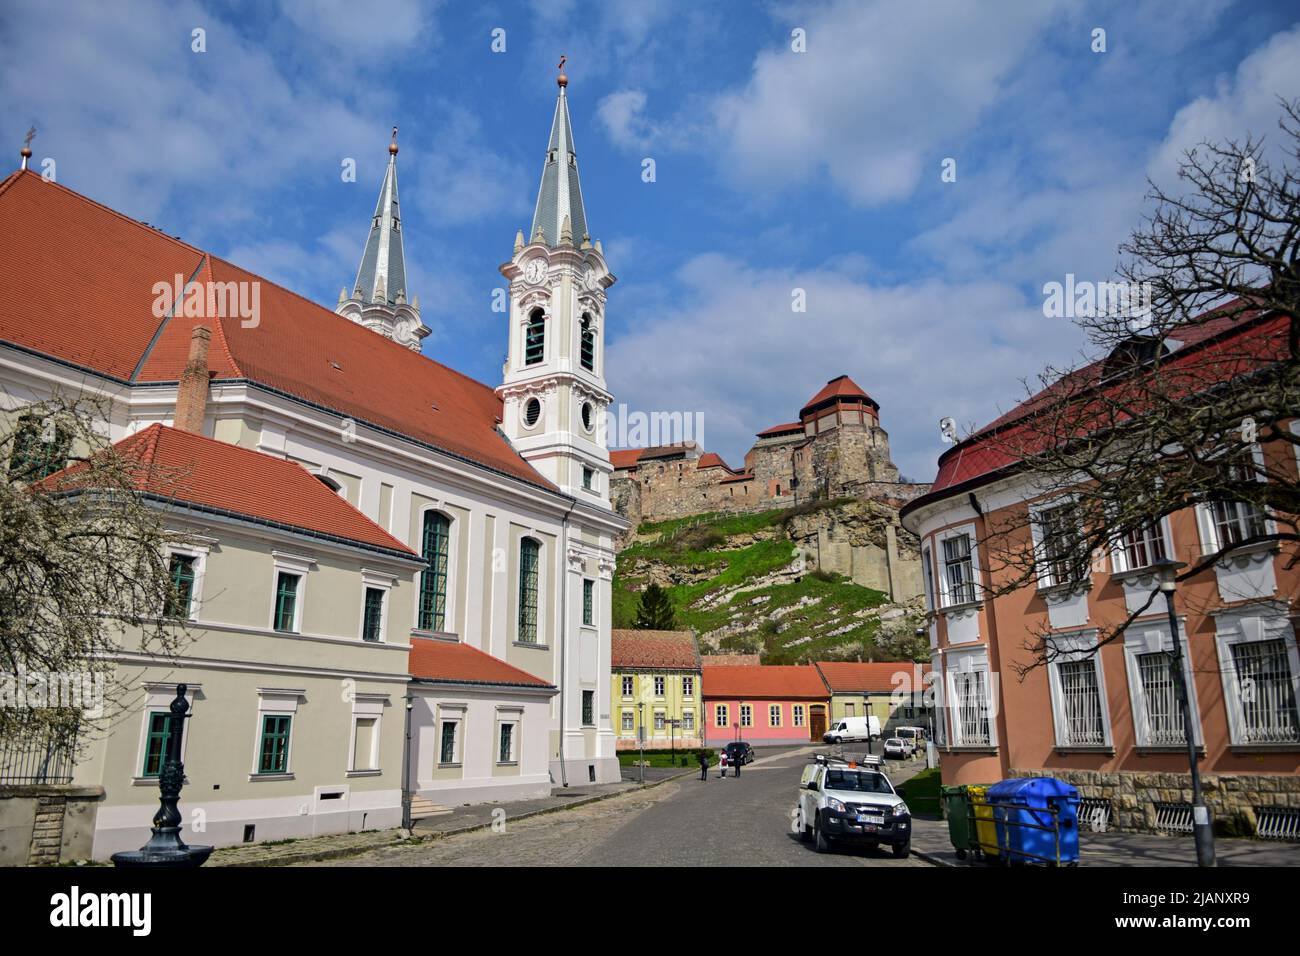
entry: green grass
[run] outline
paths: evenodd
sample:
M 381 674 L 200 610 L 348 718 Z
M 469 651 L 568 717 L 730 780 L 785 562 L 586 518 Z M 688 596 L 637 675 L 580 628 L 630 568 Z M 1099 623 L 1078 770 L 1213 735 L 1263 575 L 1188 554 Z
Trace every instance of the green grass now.
M 644 758 L 647 766 L 664 768 L 675 767 L 682 768 L 699 767 L 698 758 L 695 750 L 678 750 L 676 756 L 676 763 L 674 763 L 672 755 L 667 753 L 647 753 Z M 627 767 L 635 765 L 640 758 L 637 751 L 618 751 L 620 766 Z M 716 758 L 712 758 L 710 764 L 716 764 Z
M 642 525 L 638 533 L 653 536 L 621 551 L 613 586 L 612 612 L 615 627 L 630 627 L 635 619 L 640 593 L 649 582 L 642 561 L 672 568 L 688 568 L 702 579 L 673 585 L 665 589 L 676 610 L 677 625 L 703 634 L 730 624 L 739 625 L 741 632 L 720 640 L 721 650 L 740 652 L 762 651 L 765 663 L 790 663 L 828 654 L 849 644 L 866 651 L 879 622 L 872 618 L 841 634 L 823 636 L 853 621 L 851 614 L 886 603 L 886 595 L 830 572 L 812 571 L 798 579 L 743 592 L 711 608 L 693 606 L 720 590 L 745 585 L 789 564 L 795 547 L 784 530 L 793 517 L 844 503 L 838 499 L 753 514 L 700 516 Z M 726 548 L 728 537 L 753 534 L 768 528 L 775 529 L 772 536 L 738 548 Z M 773 621 L 773 612 L 798 605 L 802 601 L 812 602 Z M 788 644 L 802 638 L 808 639 L 789 648 Z
M 932 814 L 936 815 L 940 813 L 940 794 L 941 776 L 938 767 L 922 771 L 899 786 L 898 789 L 912 813 Z

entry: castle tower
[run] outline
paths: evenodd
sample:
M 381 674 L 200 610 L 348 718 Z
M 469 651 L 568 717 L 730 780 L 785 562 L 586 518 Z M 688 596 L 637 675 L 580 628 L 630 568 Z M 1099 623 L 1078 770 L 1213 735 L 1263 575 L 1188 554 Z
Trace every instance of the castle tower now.
M 606 291 L 616 281 L 605 262 L 599 241 L 593 243 L 588 234 L 566 92 L 567 76 L 558 75 L 559 90 L 529 240 L 517 233 L 512 259 L 499 268 L 509 282 L 509 348 L 498 393 L 504 401 L 503 429 L 520 454 L 564 491 L 608 506 L 610 463 L 604 432 L 605 413 L 612 400 L 604 377 L 604 339 Z
M 351 294 L 342 289 L 335 312 L 415 351 L 420 351 L 422 339 L 432 332 L 420 320 L 418 299 L 408 302 L 396 169 L 397 131 L 395 126 L 389 148 L 389 160 L 356 279 Z

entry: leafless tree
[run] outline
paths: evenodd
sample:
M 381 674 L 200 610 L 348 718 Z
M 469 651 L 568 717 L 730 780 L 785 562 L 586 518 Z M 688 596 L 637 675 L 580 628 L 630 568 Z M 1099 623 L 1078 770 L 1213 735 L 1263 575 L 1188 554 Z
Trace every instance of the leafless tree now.
M 1269 162 L 1262 138 L 1202 145 L 1183 154 L 1177 188 L 1150 184 L 1152 211 L 1121 247 L 1120 276 L 1134 294 L 1127 309 L 1104 309 L 1078 319 L 1101 358 L 1068 370 L 1047 369 L 1026 405 L 998 423 L 985 439 L 1025 481 L 1037 506 L 1011 511 L 989 521 L 983 546 L 999 596 L 1027 586 L 1078 589 L 1087 583 L 1097 557 L 1127 544 L 1144 561 L 1152 558 L 1149 529 L 1163 517 L 1200 503 L 1210 508 L 1220 541 L 1208 554 L 1190 550 L 1167 556 L 1188 562 L 1178 580 L 1193 578 L 1236 551 L 1278 548 L 1293 565 L 1300 555 L 1300 490 L 1297 486 L 1296 453 L 1300 438 L 1286 424 L 1300 407 L 1300 100 L 1280 103 L 1281 161 Z M 1035 633 L 1027 641 L 1036 668 L 1054 655 L 1047 633 Z M 1143 608 L 1098 636 L 1098 647 L 1118 637 Z
M 19 408 L 0 419 L 0 466 L 8 465 L 0 479 L 0 697 L 0 736 L 12 754 L 29 745 L 66 747 L 86 739 L 89 726 L 105 726 L 124 696 L 115 671 L 114 656 L 123 649 L 170 656 L 187 640 L 184 622 L 164 616 L 173 592 L 166 544 L 177 539 L 166 527 L 165 495 L 150 499 L 140 494 L 145 470 L 154 486 L 173 480 L 137 458 L 119 453 L 102 432 L 107 410 L 91 397 L 55 397 Z

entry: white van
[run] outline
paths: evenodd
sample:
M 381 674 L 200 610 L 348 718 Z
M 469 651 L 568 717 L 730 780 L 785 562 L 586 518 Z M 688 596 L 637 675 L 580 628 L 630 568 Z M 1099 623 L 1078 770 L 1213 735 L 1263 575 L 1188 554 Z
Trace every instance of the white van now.
M 831 726 L 823 736 L 823 743 L 837 744 L 845 742 L 864 742 L 881 735 L 881 730 L 878 717 L 872 716 L 847 716 L 834 721 Z
M 914 752 L 923 751 L 925 747 L 926 733 L 924 728 L 917 726 L 897 726 L 893 732 L 893 736 L 900 738 L 905 742 L 909 744 Z

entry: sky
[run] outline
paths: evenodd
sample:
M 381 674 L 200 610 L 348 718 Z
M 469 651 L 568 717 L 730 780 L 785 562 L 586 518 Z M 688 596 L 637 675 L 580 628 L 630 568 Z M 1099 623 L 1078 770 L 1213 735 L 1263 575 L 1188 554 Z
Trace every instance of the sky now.
M 908 478 L 930 480 L 942 449 L 938 420 L 951 416 L 964 433 L 1018 402 L 1041 368 L 1074 363 L 1087 345 L 1070 319 L 1044 316 L 1045 283 L 1113 278 L 1119 243 L 1142 222 L 1149 182 L 1174 183 L 1180 155 L 1201 141 L 1277 136 L 1278 97 L 1300 97 L 1300 8 L 1285 0 L 1175 0 L 946 2 L 647 0 L 496 2 L 305 0 L 212 2 L 7 0 L 0 10 L 0 144 L 11 144 L 13 166 L 28 126 L 36 125 L 35 168 L 51 159 L 58 182 L 330 306 L 354 279 L 383 173 L 391 126 L 400 127 L 398 164 L 410 295 L 420 296 L 428 356 L 496 386 L 506 346 L 505 316 L 490 307 L 517 230 L 529 230 L 554 105 L 556 64 L 563 53 L 588 225 L 618 279 L 606 306 L 607 385 L 627 411 L 698 414 L 704 444 L 738 467 L 757 430 L 791 420 L 828 379 L 847 373 L 879 403 L 895 461 Z

